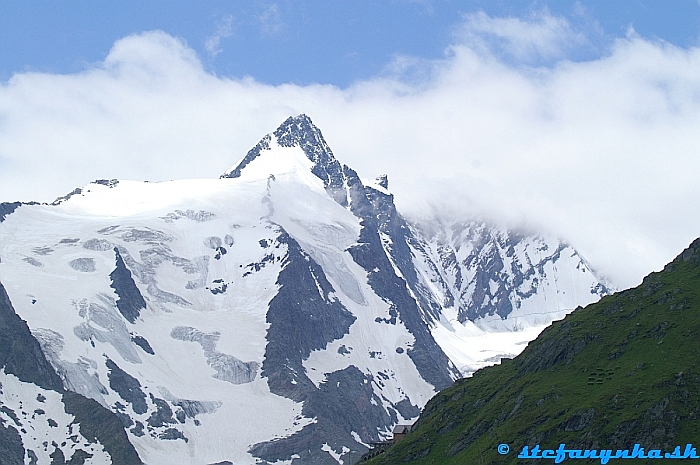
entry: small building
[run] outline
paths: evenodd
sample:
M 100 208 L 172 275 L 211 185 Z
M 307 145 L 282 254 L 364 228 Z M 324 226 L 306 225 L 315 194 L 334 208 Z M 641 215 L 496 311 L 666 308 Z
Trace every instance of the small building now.
M 359 463 L 363 463 L 383 453 L 409 433 L 412 429 L 414 425 L 396 425 L 392 431 L 393 437 L 389 440 L 377 442 L 372 442 L 369 444 L 370 450 L 361 457 Z
M 393 438 L 392 442 L 395 443 L 404 438 L 412 429 L 412 425 L 396 425 L 393 429 Z

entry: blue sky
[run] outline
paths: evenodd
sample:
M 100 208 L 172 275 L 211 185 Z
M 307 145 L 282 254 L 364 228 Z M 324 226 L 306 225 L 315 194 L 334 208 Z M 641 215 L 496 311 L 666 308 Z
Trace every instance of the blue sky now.
M 319 127 L 339 160 L 369 179 L 385 173 L 399 209 L 408 217 L 484 218 L 512 228 L 551 233 L 568 241 L 617 287 L 632 286 L 653 269 L 659 269 L 700 234 L 700 3 L 696 0 L 467 1 L 433 0 L 318 1 L 21 1 L 5 0 L 0 7 L 0 201 L 50 201 L 96 179 L 166 180 L 184 178 L 216 178 L 291 114 L 307 113 Z
M 465 15 L 477 11 L 498 17 L 524 17 L 547 8 L 552 15 L 564 17 L 573 25 L 588 32 L 590 44 L 570 53 L 570 59 L 588 59 L 605 53 L 612 39 L 625 35 L 630 26 L 644 38 L 658 38 L 682 47 L 698 44 L 700 29 L 700 6 L 696 0 L 599 0 L 534 2 L 527 0 L 366 0 L 330 1 L 326 0 L 236 1 L 209 0 L 205 1 L 120 0 L 28 1 L 4 0 L 0 9 L 0 79 L 6 80 L 15 72 L 32 71 L 59 73 L 75 73 L 103 60 L 116 40 L 134 33 L 159 29 L 183 40 L 196 51 L 208 70 L 221 76 L 240 77 L 249 76 L 269 84 L 293 83 L 298 84 L 321 83 L 344 87 L 356 81 L 381 74 L 395 56 L 400 55 L 433 59 L 442 57 Z

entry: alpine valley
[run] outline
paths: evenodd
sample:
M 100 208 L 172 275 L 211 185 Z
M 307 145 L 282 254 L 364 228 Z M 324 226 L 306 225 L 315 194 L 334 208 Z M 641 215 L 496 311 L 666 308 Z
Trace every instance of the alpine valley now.
M 374 443 L 390 437 L 393 425 L 413 423 L 426 403 L 439 391 L 480 368 L 517 355 L 550 322 L 611 292 L 572 247 L 552 237 L 519 233 L 482 222 L 443 218 L 409 222 L 397 212 L 386 175 L 370 182 L 337 161 L 318 129 L 306 115 L 289 118 L 218 179 L 147 182 L 99 180 L 49 204 L 2 203 L 0 209 L 0 463 L 50 464 L 116 463 L 133 464 L 352 464 Z

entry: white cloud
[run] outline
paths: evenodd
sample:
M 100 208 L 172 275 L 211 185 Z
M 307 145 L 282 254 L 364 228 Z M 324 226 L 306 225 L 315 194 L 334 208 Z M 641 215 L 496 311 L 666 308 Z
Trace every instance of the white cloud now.
M 482 12 L 466 15 L 462 27 L 458 29 L 457 36 L 461 42 L 469 45 L 472 49 L 484 51 L 488 53 L 500 53 L 519 62 L 531 63 L 563 58 L 573 47 L 579 47 L 588 43 L 587 38 L 581 33 L 574 30 L 565 18 L 553 16 L 547 10 L 533 12 L 529 18 L 523 19 L 515 17 L 493 18 Z
M 233 36 L 233 16 L 229 14 L 222 17 L 220 21 L 217 23 L 216 30 L 211 36 L 207 37 L 205 44 L 205 50 L 207 51 L 211 58 L 213 58 L 223 51 L 221 47 L 221 40 Z
M 261 13 L 256 18 L 260 26 L 261 32 L 265 35 L 274 35 L 282 32 L 284 26 L 278 6 L 275 3 L 266 5 Z
M 616 41 L 605 57 L 585 62 L 561 61 L 550 67 L 535 68 L 509 64 L 487 49 L 477 48 L 471 38 L 453 44 L 442 61 L 403 60 L 381 76 L 343 89 L 331 86 L 266 85 L 251 79 L 226 79 L 206 73 L 193 50 L 163 32 L 149 32 L 117 41 L 102 65 L 74 75 L 19 73 L 0 87 L 0 200 L 51 200 L 97 178 L 161 180 L 188 177 L 217 177 L 290 114 L 307 113 L 322 130 L 337 157 L 367 178 L 386 172 L 400 209 L 415 215 L 427 213 L 431 205 L 460 214 L 489 216 L 512 225 L 545 229 L 566 238 L 620 287 L 635 284 L 643 275 L 667 262 L 700 233 L 698 162 L 700 158 L 700 48 L 683 49 L 631 35 Z M 536 50 L 561 50 L 571 34 L 558 18 L 520 20 L 519 28 L 536 28 Z M 417 67 L 422 78 L 407 82 L 399 78 L 407 67 Z M 485 24 L 502 24 L 488 17 L 478 20 Z

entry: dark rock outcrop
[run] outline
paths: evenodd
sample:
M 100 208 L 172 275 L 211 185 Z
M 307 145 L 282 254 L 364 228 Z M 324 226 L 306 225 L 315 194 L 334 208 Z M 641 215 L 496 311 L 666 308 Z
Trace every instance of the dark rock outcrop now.
M 138 454 L 128 439 L 121 422 L 115 414 L 95 401 L 76 393 L 64 390 L 62 381 L 44 355 L 37 340 L 33 337 L 26 323 L 15 313 L 4 287 L 0 283 L 0 367 L 8 374 L 13 374 L 22 382 L 34 384 L 44 389 L 62 393 L 63 408 L 65 412 L 75 416 L 74 423 L 78 424 L 81 435 L 90 441 L 99 441 L 110 456 L 113 464 L 132 465 L 141 464 Z M 11 425 L 0 425 L 0 455 L 6 463 L 24 463 L 25 451 L 17 430 Z M 14 457 L 20 457 L 19 462 L 13 462 Z M 59 449 L 55 449 L 62 455 Z
M 111 281 L 111 285 L 118 297 L 116 304 L 118 309 L 127 321 L 133 324 L 140 314 L 141 310 L 146 308 L 146 303 L 138 288 L 133 280 L 131 272 L 126 266 L 116 246 L 114 249 L 115 254 L 116 266 L 114 270 L 110 275 Z
M 20 202 L 4 202 L 0 204 L 0 223 L 4 221 L 6 217 L 14 212 L 18 207 L 23 204 Z

